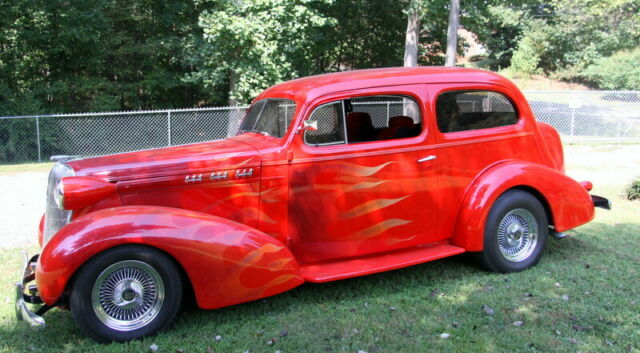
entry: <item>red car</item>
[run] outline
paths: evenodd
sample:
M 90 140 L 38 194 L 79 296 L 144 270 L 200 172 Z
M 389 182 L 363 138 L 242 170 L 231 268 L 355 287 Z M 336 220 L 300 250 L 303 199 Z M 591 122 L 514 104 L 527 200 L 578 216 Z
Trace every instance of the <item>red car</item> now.
M 555 129 L 536 121 L 524 96 L 511 82 L 493 73 L 468 69 L 423 67 L 374 69 L 321 75 L 289 81 L 267 89 L 251 105 L 236 136 L 223 140 L 55 163 L 49 177 L 46 212 L 40 226 L 41 253 L 27 260 L 23 279 L 17 285 L 17 316 L 38 327 L 45 324 L 41 316 L 52 307 L 69 308 L 78 326 L 97 341 L 124 341 L 149 335 L 167 327 L 175 317 L 186 294 L 193 293 L 199 308 L 214 309 L 271 296 L 308 282 L 326 282 L 400 268 L 472 251 L 484 268 L 499 272 L 521 271 L 539 262 L 548 237 L 589 222 L 594 216 L 594 207 L 610 208 L 609 200 L 588 194 L 592 183 L 575 181 L 564 174 L 562 144 Z M 26 303 L 43 304 L 35 313 Z

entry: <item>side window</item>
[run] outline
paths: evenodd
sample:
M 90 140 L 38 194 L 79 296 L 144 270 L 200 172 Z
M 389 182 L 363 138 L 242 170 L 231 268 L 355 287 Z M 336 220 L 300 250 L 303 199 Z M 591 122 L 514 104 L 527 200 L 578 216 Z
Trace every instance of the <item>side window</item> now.
M 436 103 L 437 122 L 439 130 L 444 133 L 451 132 L 473 130 L 490 128 L 515 124 L 518 120 L 518 115 L 514 106 L 510 100 L 502 94 L 490 91 L 454 91 L 442 93 L 438 97 Z
M 314 131 L 305 131 L 304 139 L 307 144 L 317 146 L 343 144 L 345 143 L 345 139 L 344 118 L 342 101 L 338 101 L 318 106 L 312 113 L 309 119 L 317 122 L 318 130 Z
M 353 98 L 345 101 L 345 106 L 347 111 L 346 120 L 348 143 L 375 141 L 387 140 L 417 136 L 420 132 L 422 127 L 419 105 L 413 98 L 401 96 L 388 96 L 370 96 Z
M 378 141 L 418 136 L 422 128 L 422 123 L 419 105 L 413 98 L 402 96 L 391 96 L 381 95 L 377 96 L 356 97 L 330 103 L 317 107 L 312 113 L 308 120 L 316 121 L 318 125 L 318 131 L 305 131 L 304 139 L 307 144 L 316 146 Z

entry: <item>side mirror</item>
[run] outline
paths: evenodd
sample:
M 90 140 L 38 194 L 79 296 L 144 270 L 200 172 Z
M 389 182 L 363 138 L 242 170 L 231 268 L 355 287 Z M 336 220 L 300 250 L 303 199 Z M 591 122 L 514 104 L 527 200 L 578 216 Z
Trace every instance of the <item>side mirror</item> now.
M 303 120 L 303 125 L 302 130 L 307 131 L 317 131 L 318 129 L 318 122 L 315 120 L 305 120 L 304 122 Z

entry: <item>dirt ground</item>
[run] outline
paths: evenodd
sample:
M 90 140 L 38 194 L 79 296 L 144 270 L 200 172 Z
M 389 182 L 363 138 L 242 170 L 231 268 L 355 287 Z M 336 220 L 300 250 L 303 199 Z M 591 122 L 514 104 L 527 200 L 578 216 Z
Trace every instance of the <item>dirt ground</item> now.
M 0 212 L 2 223 L 0 230 L 0 248 L 13 248 L 37 244 L 37 229 L 40 218 L 44 211 L 47 177 L 48 172 L 19 172 L 0 175 Z M 608 145 L 588 144 L 586 145 L 573 145 L 565 146 L 565 157 L 567 173 L 577 180 L 591 180 L 594 185 L 594 193 L 598 193 L 598 185 L 616 185 L 621 194 L 624 185 L 628 185 L 634 177 L 640 177 L 640 145 Z

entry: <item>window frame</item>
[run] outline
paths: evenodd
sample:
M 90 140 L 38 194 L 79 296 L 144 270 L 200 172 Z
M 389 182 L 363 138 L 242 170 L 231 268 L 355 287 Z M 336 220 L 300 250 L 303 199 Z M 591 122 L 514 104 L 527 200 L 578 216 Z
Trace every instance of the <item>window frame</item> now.
M 345 137 L 343 143 L 313 144 L 309 144 L 306 140 L 306 131 L 301 128 L 303 133 L 303 145 L 312 148 L 316 148 L 342 146 L 371 146 L 374 148 L 381 144 L 403 145 L 418 139 L 422 139 L 428 130 L 427 123 L 427 115 L 425 109 L 423 100 L 418 97 L 414 92 L 404 91 L 397 92 L 393 91 L 379 92 L 381 91 L 372 91 L 370 92 L 362 92 L 359 94 L 347 94 L 326 96 L 316 104 L 313 104 L 306 117 L 302 119 L 302 123 L 310 118 L 317 109 L 328 104 L 333 104 L 340 101 L 342 106 L 342 121 Z M 390 139 L 367 141 L 349 142 L 346 120 L 346 114 L 345 100 L 351 100 L 376 96 L 385 97 L 389 97 L 408 98 L 415 102 L 418 109 L 420 124 L 420 132 L 415 136 L 394 139 Z M 426 95 L 426 89 L 424 94 Z
M 435 127 L 439 133 L 446 136 L 450 136 L 453 134 L 473 134 L 487 132 L 497 132 L 507 129 L 507 131 L 522 125 L 524 120 L 520 109 L 516 101 L 512 97 L 510 93 L 496 89 L 496 87 L 488 87 L 480 85 L 475 85 L 471 86 L 465 86 L 449 87 L 438 91 L 433 94 L 434 99 L 432 105 L 433 118 Z M 514 110 L 514 113 L 517 119 L 515 123 L 506 125 L 502 125 L 475 129 L 469 129 L 456 131 L 444 132 L 441 130 L 438 122 L 438 99 L 444 94 L 452 93 L 453 92 L 459 92 L 463 93 L 474 92 L 488 92 L 500 95 L 510 102 Z

